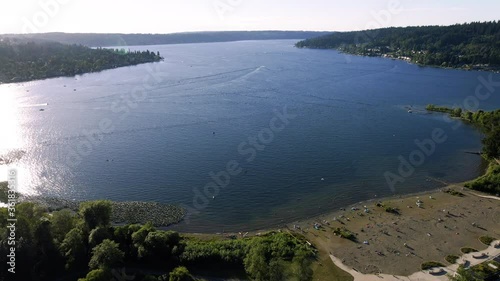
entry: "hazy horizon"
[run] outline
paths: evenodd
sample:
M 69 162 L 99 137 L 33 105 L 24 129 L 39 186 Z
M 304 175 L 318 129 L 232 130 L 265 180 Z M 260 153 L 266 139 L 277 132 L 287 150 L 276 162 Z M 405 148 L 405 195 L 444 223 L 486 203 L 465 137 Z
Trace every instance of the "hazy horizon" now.
M 8 2 L 0 4 L 0 34 L 47 33 L 51 32 L 80 33 L 162 34 L 192 32 L 233 31 L 351 31 L 390 27 L 441 25 L 449 25 L 477 21 L 491 21 L 499 19 L 496 11 L 500 10 L 500 2 L 492 0 L 473 1 L 460 1 L 444 0 L 440 1 L 378 0 L 363 3 L 355 2 L 350 3 L 340 2 L 332 3 L 326 0 L 317 0 L 313 2 L 301 0 L 290 0 L 286 4 L 256 0 L 251 1 L 237 0 L 195 0 L 187 1 L 173 0 L 166 3 L 158 3 L 153 0 L 145 0 L 139 3 L 128 1 L 112 1 L 100 3 L 96 0 L 81 2 L 70 0 L 31 0 L 20 2 Z

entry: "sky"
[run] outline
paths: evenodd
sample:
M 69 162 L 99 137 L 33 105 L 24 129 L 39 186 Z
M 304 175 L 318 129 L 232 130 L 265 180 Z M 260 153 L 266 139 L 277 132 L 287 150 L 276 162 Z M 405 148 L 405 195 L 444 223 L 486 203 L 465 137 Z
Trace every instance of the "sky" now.
M 0 3 L 0 34 L 11 33 L 67 32 L 82 33 L 86 32 L 99 33 L 168 33 L 194 31 L 249 30 L 298 30 L 341 31 L 360 30 L 394 26 L 441 25 L 478 21 L 500 20 L 500 0 L 346 0 L 342 1 L 332 0 L 145 0 L 138 1 L 122 0 L 3 0 Z

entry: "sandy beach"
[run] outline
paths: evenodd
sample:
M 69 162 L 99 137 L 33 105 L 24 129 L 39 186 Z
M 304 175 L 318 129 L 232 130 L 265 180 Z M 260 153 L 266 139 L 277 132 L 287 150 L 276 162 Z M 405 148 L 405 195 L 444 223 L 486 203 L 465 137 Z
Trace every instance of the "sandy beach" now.
M 487 235 L 498 239 L 500 235 L 500 202 L 497 198 L 466 189 L 459 185 L 451 185 L 442 190 L 387 199 L 380 199 L 353 205 L 344 209 L 313 219 L 288 224 L 289 229 L 302 234 L 320 250 L 320 254 L 332 255 L 340 260 L 343 264 L 364 274 L 382 273 L 392 275 L 408 276 L 421 270 L 421 263 L 429 261 L 441 262 L 445 267 L 451 264 L 444 260 L 447 255 L 462 256 L 461 247 L 470 247 L 480 251 L 489 247 L 479 241 L 479 237 Z M 357 235 L 355 242 L 334 235 L 333 230 L 343 227 Z M 377 203 L 397 209 L 399 214 L 387 212 L 384 207 L 377 206 Z M 447 188 L 463 193 L 462 197 L 443 192 Z M 422 202 L 418 208 L 417 202 Z

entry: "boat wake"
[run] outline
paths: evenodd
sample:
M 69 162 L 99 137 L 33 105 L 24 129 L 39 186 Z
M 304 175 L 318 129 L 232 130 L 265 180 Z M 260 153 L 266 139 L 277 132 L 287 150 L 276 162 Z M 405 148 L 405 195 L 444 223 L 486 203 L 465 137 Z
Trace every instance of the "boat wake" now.
M 48 103 L 42 103 L 38 104 L 24 105 L 19 106 L 19 108 L 32 108 L 37 107 L 48 106 Z

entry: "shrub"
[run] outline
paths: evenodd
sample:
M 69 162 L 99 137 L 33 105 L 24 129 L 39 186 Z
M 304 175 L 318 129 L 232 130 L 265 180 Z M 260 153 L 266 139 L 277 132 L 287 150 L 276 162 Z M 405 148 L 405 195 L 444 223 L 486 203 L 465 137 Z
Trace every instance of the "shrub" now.
M 457 261 L 459 257 L 455 255 L 449 255 L 445 257 L 445 260 L 451 264 L 457 263 L 455 262 Z
M 193 281 L 195 280 L 186 267 L 176 267 L 170 274 L 169 281 Z
M 471 189 L 488 193 L 495 195 L 500 193 L 500 165 L 491 162 L 485 175 L 482 176 L 476 179 L 466 183 L 465 186 Z
M 97 268 L 103 269 L 112 268 L 119 265 L 123 262 L 124 254 L 119 248 L 117 243 L 112 241 L 106 238 L 102 243 L 92 249 L 92 257 L 89 263 L 89 268 L 94 269 L 99 269 Z
M 466 196 L 464 194 L 455 190 L 451 189 L 448 189 L 444 191 L 444 192 L 454 196 L 462 197 Z
M 428 270 L 435 267 L 443 267 L 445 266 L 441 263 L 433 261 L 430 261 L 422 263 L 421 268 L 423 270 Z
M 105 226 L 103 227 L 109 226 L 110 222 L 110 218 L 112 209 L 111 201 L 103 200 L 93 201 L 83 202 L 80 204 L 79 211 L 80 214 L 83 218 L 88 231 L 90 231 L 95 228 L 99 226 Z
M 398 209 L 396 208 L 391 207 L 389 206 L 385 206 L 384 208 L 386 212 L 395 214 L 399 215 L 400 214 Z
M 105 269 L 95 269 L 97 270 L 93 270 L 88 273 L 85 278 L 81 278 L 77 280 L 79 281 L 108 281 L 112 279 L 113 277 L 112 273 L 109 270 Z
M 473 248 L 467 247 L 463 247 L 465 248 L 461 248 L 461 252 L 465 254 L 471 253 L 473 252 L 477 252 L 477 250 Z
M 488 264 L 491 264 L 497 267 L 497 268 L 500 267 L 500 263 L 493 260 L 494 261 L 484 262 L 479 264 L 473 267 L 472 268 L 472 269 L 476 276 L 486 277 L 491 275 L 495 273 L 496 270 L 490 267 Z
M 491 245 L 492 242 L 496 240 L 495 238 L 488 236 L 481 236 L 479 239 L 482 243 L 488 246 Z
M 357 241 L 357 239 L 354 233 L 343 227 L 341 228 L 337 228 L 332 232 L 336 235 L 341 237 L 342 238 L 347 239 L 353 241 Z

